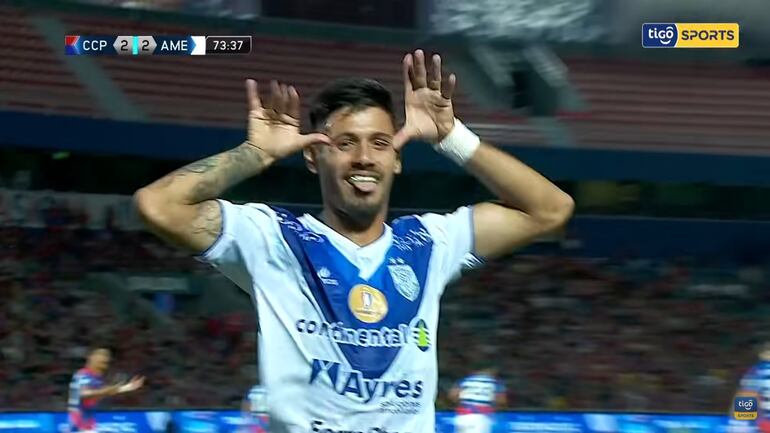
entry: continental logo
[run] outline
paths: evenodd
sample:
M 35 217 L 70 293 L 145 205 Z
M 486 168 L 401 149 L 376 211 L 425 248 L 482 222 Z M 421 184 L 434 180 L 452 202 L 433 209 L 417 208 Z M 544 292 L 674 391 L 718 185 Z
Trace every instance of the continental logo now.
M 647 48 L 739 48 L 739 24 L 735 23 L 645 23 L 642 27 L 642 47 Z
M 413 328 L 413 337 L 418 348 L 423 352 L 427 351 L 430 347 L 431 342 L 428 328 L 426 324 L 423 320 L 419 320 Z
M 345 326 L 342 322 L 330 323 L 304 319 L 300 319 L 295 324 L 295 329 L 301 334 L 306 334 L 328 339 L 338 344 L 365 347 L 400 348 L 413 343 L 421 352 L 426 352 L 431 346 L 430 331 L 425 321 L 417 318 L 413 325 L 401 324 L 394 328 L 384 326 L 377 329 L 353 328 Z
M 386 298 L 380 290 L 365 284 L 360 284 L 353 287 L 350 291 L 348 297 L 348 304 L 351 311 L 357 319 L 362 322 L 370 324 L 379 322 L 388 314 L 388 303 Z

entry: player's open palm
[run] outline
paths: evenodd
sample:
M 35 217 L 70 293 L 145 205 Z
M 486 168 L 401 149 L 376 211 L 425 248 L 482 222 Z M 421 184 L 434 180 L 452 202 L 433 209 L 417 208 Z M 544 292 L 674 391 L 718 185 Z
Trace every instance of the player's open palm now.
M 279 160 L 296 152 L 311 144 L 321 142 L 329 144 L 330 140 L 326 135 L 318 133 L 306 134 L 300 134 L 300 102 L 298 93 L 294 87 L 272 81 L 270 85 L 271 89 L 271 96 L 263 102 L 259 96 L 257 82 L 253 80 L 247 80 L 246 85 L 249 104 L 249 115 L 247 143 L 257 148 L 265 155 L 275 160 Z
M 427 65 L 424 52 L 418 49 L 413 53 L 407 54 L 402 62 L 405 91 L 405 123 L 394 139 L 395 148 L 401 148 L 408 140 L 417 139 L 431 143 L 435 143 L 443 139 L 452 129 L 454 125 L 454 115 L 452 99 L 456 84 L 456 76 L 451 73 L 446 80 L 442 79 L 441 62 L 441 57 L 436 54 L 432 56 L 430 71 Z
M 125 386 L 127 391 L 132 392 L 130 391 L 135 391 L 139 389 L 144 385 L 145 379 L 143 376 L 134 376 Z

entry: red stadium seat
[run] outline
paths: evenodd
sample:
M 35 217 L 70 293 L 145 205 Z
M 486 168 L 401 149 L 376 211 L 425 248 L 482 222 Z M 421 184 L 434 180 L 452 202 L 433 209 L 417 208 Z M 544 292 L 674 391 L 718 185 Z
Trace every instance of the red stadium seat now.
M 770 148 L 770 80 L 753 74 L 750 69 L 730 64 L 668 64 L 615 60 L 580 58 L 567 58 L 565 62 L 569 68 L 570 78 L 589 104 L 588 112 L 578 116 L 564 115 L 564 119 L 572 128 L 581 145 L 588 147 L 680 151 L 703 151 L 723 153 L 767 153 Z
M 104 112 L 90 97 L 83 86 L 54 53 L 28 21 L 25 13 L 18 9 L 0 6 L 0 106 L 16 111 L 27 111 L 54 114 L 99 117 L 105 116 Z

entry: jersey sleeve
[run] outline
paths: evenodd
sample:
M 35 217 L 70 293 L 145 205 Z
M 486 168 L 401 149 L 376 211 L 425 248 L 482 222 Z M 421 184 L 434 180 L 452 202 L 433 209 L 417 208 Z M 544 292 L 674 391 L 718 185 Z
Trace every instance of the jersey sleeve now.
M 479 266 L 483 262 L 474 254 L 474 232 L 472 207 L 460 207 L 455 212 L 447 214 L 438 214 L 432 213 L 424 214 L 419 217 L 431 236 L 435 246 L 434 253 L 439 255 L 436 261 L 438 265 L 437 272 L 444 276 L 444 284 L 448 283 L 459 277 L 462 271 Z
M 198 256 L 199 260 L 210 264 L 239 287 L 249 293 L 254 289 L 254 275 L 267 271 L 268 267 L 278 265 L 281 260 L 281 237 L 279 224 L 276 214 L 269 206 L 262 204 L 255 204 L 237 205 L 225 200 L 217 200 L 220 206 L 222 218 L 222 229 L 220 235 L 208 249 Z
M 97 389 L 101 387 L 98 380 L 94 377 L 89 374 L 76 374 L 73 380 L 74 386 L 77 391 L 77 395 L 79 395 L 85 390 L 90 390 Z
M 95 381 L 94 378 L 86 374 L 81 374 L 76 379 L 76 386 L 80 392 L 81 391 L 94 388 Z

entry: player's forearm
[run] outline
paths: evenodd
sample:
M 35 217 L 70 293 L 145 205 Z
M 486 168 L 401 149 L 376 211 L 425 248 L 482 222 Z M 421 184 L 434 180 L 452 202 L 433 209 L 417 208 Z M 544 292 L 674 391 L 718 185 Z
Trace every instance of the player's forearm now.
M 496 196 L 500 199 L 505 206 L 524 212 L 530 217 L 542 221 L 546 224 L 559 225 L 563 224 L 571 215 L 574 205 L 572 198 L 547 179 L 511 155 L 485 143 L 481 144 L 464 167 L 477 178 Z
M 134 196 L 136 208 L 150 231 L 169 243 L 196 253 L 204 252 L 219 236 L 222 229 L 222 217 L 220 208 L 214 199 L 218 197 L 228 188 L 263 171 L 272 163 L 272 158 L 263 155 L 261 151 L 250 145 L 245 143 L 236 148 L 195 162 L 173 172 L 153 183 L 137 191 Z
M 112 385 L 114 386 L 109 386 L 101 388 L 95 389 L 87 389 L 81 391 L 81 398 L 101 398 L 110 396 L 114 395 L 118 393 L 118 385 Z
M 271 162 L 255 147 L 245 143 L 233 149 L 195 162 L 181 168 L 165 176 L 140 190 L 138 194 L 152 197 L 167 204 L 193 205 L 219 197 L 222 193 L 232 186 L 263 171 Z

